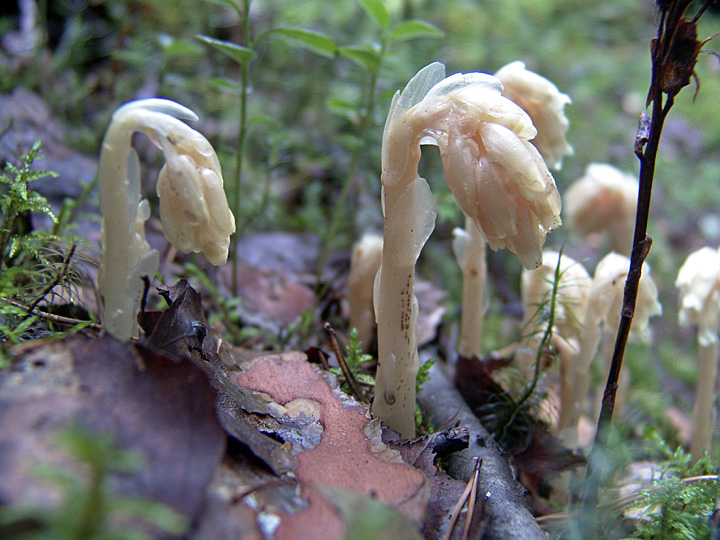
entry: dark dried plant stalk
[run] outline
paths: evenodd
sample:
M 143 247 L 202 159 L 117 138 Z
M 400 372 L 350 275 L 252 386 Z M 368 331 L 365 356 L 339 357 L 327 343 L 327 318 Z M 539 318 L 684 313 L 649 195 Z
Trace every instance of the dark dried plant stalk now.
M 630 268 L 625 285 L 622 313 L 601 410 L 595 441 L 589 459 L 585 495 L 583 501 L 583 522 L 593 528 L 584 530 L 597 530 L 594 523 L 587 521 L 594 519 L 599 487 L 604 479 L 605 450 L 611 423 L 619 375 L 634 313 L 642 267 L 653 240 L 647 235 L 647 230 L 656 157 L 664 122 L 677 94 L 694 79 L 697 83 L 695 67 L 700 50 L 708 40 L 697 41 L 697 21 L 712 0 L 707 1 L 692 20 L 684 15 L 692 0 L 657 1 L 660 17 L 657 36 L 651 42 L 652 75 L 647 104 L 652 106 L 651 117 L 643 111 L 636 137 L 634 150 L 640 161 L 639 192 Z

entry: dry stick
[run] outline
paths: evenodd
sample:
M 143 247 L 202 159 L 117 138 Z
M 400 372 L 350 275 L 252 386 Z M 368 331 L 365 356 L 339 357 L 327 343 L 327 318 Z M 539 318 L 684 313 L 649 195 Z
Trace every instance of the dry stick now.
M 103 330 L 103 326 L 99 324 L 89 322 L 84 320 L 57 315 L 33 309 L 23 304 L 7 298 L 0 298 L 1 301 L 25 311 L 31 316 L 35 316 L 40 319 L 49 321 L 57 324 L 74 326 L 87 323 L 85 327 L 95 331 L 99 331 Z
M 472 476 L 468 481 L 465 488 L 459 498 L 450 517 L 446 531 L 443 540 L 449 540 L 451 536 L 460 513 L 472 491 L 477 489 L 477 478 L 479 473 L 479 469 L 482 463 L 482 458 L 476 458 Z
M 328 334 L 331 346 L 336 357 L 338 363 L 344 375 L 349 388 L 356 398 L 363 402 L 367 402 L 365 394 L 363 390 L 359 385 L 353 374 L 349 368 L 339 348 L 335 335 L 335 330 L 330 324 L 326 322 L 324 328 Z
M 643 153 L 640 140 L 644 138 L 642 120 L 636 141 L 636 152 L 641 162 L 638 204 L 630 267 L 625 285 L 622 312 L 606 387 L 603 395 L 602 404 L 595 440 L 588 461 L 586 490 L 583 502 L 584 513 L 591 512 L 596 505 L 599 487 L 602 480 L 606 447 L 611 423 L 619 377 L 634 312 L 643 263 L 649 251 L 652 240 L 647 234 L 647 229 L 655 161 L 663 122 L 673 102 L 672 98 L 668 98 L 664 108 L 661 104 L 661 99 L 653 100 L 653 111 L 647 145 Z
M 652 43 L 652 75 L 648 103 L 652 101 L 652 114 L 648 129 L 646 112 L 641 117 L 634 150 L 640 161 L 639 192 L 630 268 L 625 285 L 622 312 L 606 387 L 603 395 L 602 406 L 595 440 L 588 461 L 585 494 L 582 507 L 583 530 L 594 530 L 593 516 L 605 467 L 605 454 L 612 417 L 620 370 L 634 312 L 642 266 L 653 240 L 647 235 L 647 229 L 655 165 L 663 124 L 678 92 L 689 83 L 690 77 L 694 75 L 694 66 L 702 43 L 692 37 L 692 53 L 688 54 L 688 36 L 695 32 L 695 23 L 704 10 L 704 7 L 692 21 L 682 18 L 689 1 L 670 1 L 663 6 L 658 27 L 658 36 Z M 663 93 L 666 97 L 663 105 Z
M 468 540 L 470 529 L 477 497 L 477 490 L 480 468 L 482 465 L 482 460 L 480 457 L 476 462 L 471 481 L 471 488 L 468 500 L 467 511 L 461 539 L 464 540 Z
M 74 254 L 76 248 L 76 244 L 73 244 L 65 259 L 61 270 L 55 277 L 52 282 L 45 287 L 41 293 L 29 307 L 24 307 L 27 311 L 26 315 L 20 320 L 18 324 L 22 323 L 31 316 L 32 316 L 39 304 L 52 290 L 56 286 L 60 283 L 67 272 L 70 261 Z

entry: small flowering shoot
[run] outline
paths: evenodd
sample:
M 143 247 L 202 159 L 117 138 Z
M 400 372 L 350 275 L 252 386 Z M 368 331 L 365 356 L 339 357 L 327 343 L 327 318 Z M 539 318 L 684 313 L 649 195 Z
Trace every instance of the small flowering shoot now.
M 487 271 L 486 254 L 486 241 L 472 219 L 466 217 L 464 229 L 458 227 L 453 230 L 453 251 L 463 276 L 462 300 L 460 335 L 458 354 L 464 358 L 471 358 L 480 354 L 482 340 L 483 318 L 485 307 L 485 285 Z
M 566 133 L 569 127 L 569 121 L 565 115 L 564 110 L 565 106 L 571 103 L 571 97 L 559 91 L 555 84 L 538 74 L 526 69 L 524 62 L 520 61 L 515 61 L 501 68 L 495 75 L 504 85 L 503 95 L 521 107 L 530 117 L 537 131 L 537 135 L 531 142 L 538 150 L 550 168 L 559 170 L 562 165 L 563 156 L 573 155 L 573 149 L 566 140 Z
M 699 347 L 699 364 L 697 393 L 693 415 L 692 428 L 691 453 L 694 461 L 700 459 L 706 451 L 712 451 L 712 439 L 715 423 L 714 401 L 718 370 L 717 366 L 719 347 L 718 333 L 720 329 L 720 253 L 714 249 L 705 247 L 690 254 L 679 271 L 675 285 L 679 290 L 680 296 L 679 325 L 684 326 L 698 326 L 697 338 Z
M 373 305 L 373 292 L 375 277 L 380 266 L 383 240 L 381 236 L 373 234 L 367 234 L 353 246 L 348 282 L 348 295 L 350 328 L 356 329 L 363 353 L 368 351 L 373 341 L 376 326 Z
M 415 400 L 414 382 L 418 367 L 416 322 L 417 308 L 414 296 L 414 267 L 421 250 L 433 229 L 436 215 L 434 201 L 427 182 L 417 175 L 421 144 L 434 144 L 439 147 L 447 183 L 464 214 L 471 220 L 492 249 L 507 248 L 517 254 L 524 266 L 536 269 L 542 262 L 542 244 L 548 231 L 560 225 L 560 198 L 553 179 L 537 149 L 529 142 L 537 133 L 528 115 L 517 105 L 502 95 L 502 84 L 494 76 L 478 73 L 456 74 L 444 79 L 444 65 L 434 63 L 422 69 L 392 101 L 383 136 L 382 163 L 383 202 L 385 221 L 382 263 L 376 282 L 375 305 L 378 328 L 379 364 L 373 412 L 404 437 L 414 436 L 413 412 Z
M 580 335 L 583 329 L 582 322 L 585 317 L 592 280 L 584 266 L 568 256 L 555 251 L 544 251 L 542 266 L 535 271 L 523 270 L 521 277 L 520 290 L 524 313 L 522 326 L 524 335 L 520 346 L 514 356 L 514 366 L 522 372 L 523 380 L 530 380 L 538 375 L 540 355 L 538 353 L 546 323 L 544 319 L 551 297 L 555 294 L 554 321 L 552 332 L 552 345 L 560 364 L 559 369 L 561 375 L 560 390 L 560 417 L 559 425 L 562 429 L 562 413 L 570 399 L 574 380 L 574 358 L 579 348 Z M 555 284 L 556 272 L 559 278 Z
M 570 230 L 580 235 L 603 234 L 608 236 L 612 250 L 623 255 L 630 256 L 632 244 L 638 197 L 638 181 L 636 177 L 625 173 L 610 165 L 601 163 L 593 163 L 587 166 L 585 175 L 574 182 L 564 194 L 563 200 L 564 204 L 565 218 Z
M 103 218 L 102 231 L 103 258 L 99 278 L 104 310 L 104 326 L 110 334 L 124 341 L 137 334 L 136 318 L 144 288 L 143 276 L 153 277 L 159 267 L 159 253 L 150 247 L 145 237 L 144 224 L 150 215 L 149 202 L 141 196 L 139 159 L 131 144 L 134 132 L 144 132 L 163 153 L 166 161 L 159 174 L 157 192 L 160 202 L 160 216 L 166 237 L 177 250 L 184 252 L 204 252 L 210 264 L 219 265 L 226 263 L 231 233 L 235 232 L 235 219 L 227 204 L 219 161 L 212 146 L 205 137 L 180 120 L 196 120 L 197 116 L 190 110 L 172 101 L 161 99 L 148 99 L 127 103 L 115 112 L 103 140 L 99 166 L 100 205 Z
M 556 86 L 545 78 L 526 69 L 523 62 L 517 61 L 509 64 L 499 70 L 495 75 L 503 84 L 502 95 L 521 107 L 529 116 L 537 131 L 532 143 L 539 151 L 548 166 L 557 169 L 561 168 L 563 156 L 572 154 L 572 147 L 568 144 L 565 136 L 570 123 L 564 114 L 564 107 L 571 102 L 568 95 L 560 93 Z M 476 225 L 471 224 L 473 219 L 466 218 L 465 230 L 459 228 L 454 231 L 453 247 L 463 274 L 463 287 L 462 314 L 458 355 L 467 358 L 479 354 L 482 335 L 482 323 L 484 308 L 484 293 L 486 277 L 486 242 Z
M 587 304 L 579 336 L 579 347 L 571 363 L 573 371 L 572 379 L 569 384 L 571 390 L 571 397 L 561 412 L 561 426 L 564 442 L 571 447 L 577 445 L 577 428 L 590 387 L 590 368 L 603 336 L 605 340 L 605 372 L 609 371 L 612 346 L 616 339 L 623 301 L 623 294 L 631 260 L 625 256 L 613 252 L 605 256 L 596 267 L 588 295 Z M 639 282 L 635 314 L 629 336 L 630 342 L 643 342 L 648 340 L 650 335 L 649 323 L 650 317 L 662 314 L 662 307 L 658 300 L 658 291 L 648 265 L 644 265 L 642 277 Z M 621 388 L 619 392 L 621 396 L 626 393 L 629 382 L 626 378 L 620 381 Z

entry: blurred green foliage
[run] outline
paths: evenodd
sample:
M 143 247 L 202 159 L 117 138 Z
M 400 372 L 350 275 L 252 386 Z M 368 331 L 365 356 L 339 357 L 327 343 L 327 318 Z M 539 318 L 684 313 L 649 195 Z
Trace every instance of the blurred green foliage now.
M 91 432 L 78 426 L 69 426 L 56 433 L 56 446 L 79 465 L 77 470 L 47 463 L 36 463 L 33 469 L 34 477 L 56 487 L 62 496 L 59 504 L 51 508 L 36 507 L 26 503 L 0 507 L 0 537 L 22 540 L 42 539 L 65 540 L 149 540 L 163 534 L 178 536 L 188 529 L 187 519 L 165 504 L 143 498 L 116 494 L 111 486 L 113 473 L 133 473 L 140 469 L 143 459 L 139 454 L 119 449 L 113 438 L 106 434 Z M 155 534 L 151 534 L 148 525 L 154 529 Z

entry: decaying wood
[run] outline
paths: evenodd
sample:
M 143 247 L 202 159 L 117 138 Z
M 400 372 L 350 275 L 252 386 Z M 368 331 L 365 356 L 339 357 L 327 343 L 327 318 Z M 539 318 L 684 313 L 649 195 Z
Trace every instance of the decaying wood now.
M 449 457 L 449 474 L 458 480 L 467 481 L 471 478 L 477 458 L 482 460 L 482 467 L 480 471 L 478 495 L 475 512 L 482 514 L 484 527 L 476 529 L 475 536 L 471 533 L 470 538 L 480 538 L 484 540 L 536 540 L 546 539 L 545 535 L 535 521 L 525 500 L 524 490 L 514 479 L 508 462 L 488 432 L 474 415 L 444 372 L 442 367 L 437 364 L 431 368 L 429 381 L 425 382 L 419 397 L 420 401 L 428 406 L 432 421 L 437 426 L 457 422 L 470 431 L 470 444 L 468 448 Z

